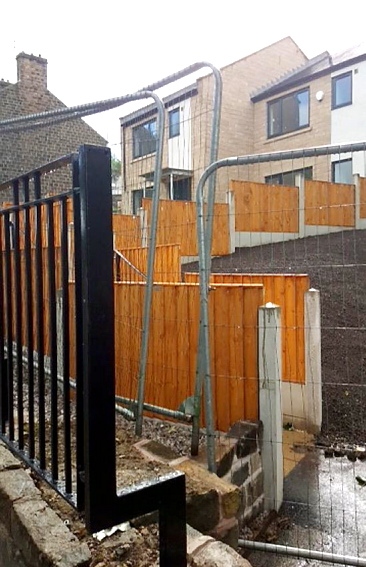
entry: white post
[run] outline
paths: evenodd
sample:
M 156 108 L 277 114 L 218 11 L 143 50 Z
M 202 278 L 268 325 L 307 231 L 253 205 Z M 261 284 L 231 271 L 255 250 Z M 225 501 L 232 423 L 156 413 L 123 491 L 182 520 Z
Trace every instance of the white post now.
M 295 180 L 296 186 L 298 186 L 298 226 L 299 238 L 303 238 L 305 235 L 305 180 L 303 174 L 297 174 Z
M 228 191 L 226 195 L 226 200 L 228 205 L 229 223 L 229 236 L 230 248 L 229 252 L 230 254 L 235 252 L 235 196 L 232 191 Z
M 322 425 L 322 390 L 321 367 L 321 335 L 320 312 L 320 291 L 315 289 L 311 289 L 305 293 L 304 301 L 305 319 L 305 369 L 306 391 L 306 427 L 308 432 L 313 433 L 319 433 Z
M 280 307 L 271 303 L 267 304 L 259 308 L 259 340 L 258 344 L 259 360 L 259 405 L 260 419 L 263 424 L 262 454 L 264 481 L 265 509 L 278 511 L 283 501 L 283 457 L 282 434 L 281 385 L 282 372 L 281 329 L 281 322 Z
M 353 177 L 355 192 L 355 228 L 357 229 L 361 228 L 361 223 L 360 194 L 360 178 L 359 174 L 354 174 Z
M 147 214 L 146 210 L 141 207 L 142 208 L 139 208 L 137 213 L 140 219 L 141 241 L 141 245 L 143 248 L 147 248 L 148 244 L 148 233 L 147 218 Z

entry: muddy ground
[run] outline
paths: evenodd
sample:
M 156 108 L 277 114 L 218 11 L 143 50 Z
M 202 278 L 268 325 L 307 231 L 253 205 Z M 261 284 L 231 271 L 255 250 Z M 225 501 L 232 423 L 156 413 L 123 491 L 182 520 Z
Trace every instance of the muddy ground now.
M 239 249 L 232 255 L 213 259 L 212 272 L 281 273 L 309 273 L 312 287 L 321 290 L 322 357 L 323 401 L 323 429 L 318 441 L 327 444 L 349 443 L 358 444 L 366 442 L 366 415 L 364 411 L 366 398 L 365 362 L 366 356 L 366 230 L 352 230 L 321 236 L 308 237 L 303 239 L 275 244 Z M 197 265 L 185 266 L 185 271 L 193 271 L 197 269 Z

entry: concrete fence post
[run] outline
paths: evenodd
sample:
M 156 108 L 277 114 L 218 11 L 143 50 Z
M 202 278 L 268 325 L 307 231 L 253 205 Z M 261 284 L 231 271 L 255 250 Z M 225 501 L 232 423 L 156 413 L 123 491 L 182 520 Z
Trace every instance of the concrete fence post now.
M 358 174 L 354 174 L 353 177 L 353 181 L 355 189 L 355 227 L 356 229 L 365 228 L 360 225 L 362 225 L 361 220 L 361 206 L 360 185 L 360 175 Z
M 303 238 L 305 235 L 305 179 L 303 174 L 297 174 L 295 178 L 295 183 L 298 188 L 298 226 L 299 238 Z
M 305 325 L 305 363 L 306 397 L 305 403 L 306 411 L 306 428 L 309 433 L 319 433 L 322 425 L 322 389 L 321 366 L 321 334 L 320 311 L 320 290 L 312 289 L 306 292 L 304 297 Z
M 265 509 L 278 511 L 283 501 L 283 457 L 282 434 L 281 385 L 282 372 L 281 325 L 280 307 L 271 303 L 267 304 L 259 308 L 259 323 L 258 327 L 259 333 L 258 342 L 259 362 L 259 407 L 260 419 L 263 424 L 262 455 L 264 483 Z
M 230 249 L 228 253 L 235 253 L 235 195 L 233 191 L 228 191 L 226 195 L 226 200 L 228 205 L 229 223 L 229 237 Z
M 147 211 L 141 207 L 141 208 L 138 209 L 137 215 L 139 216 L 140 222 L 141 240 L 141 244 L 142 248 L 147 248 L 148 246 L 148 236 L 147 215 Z

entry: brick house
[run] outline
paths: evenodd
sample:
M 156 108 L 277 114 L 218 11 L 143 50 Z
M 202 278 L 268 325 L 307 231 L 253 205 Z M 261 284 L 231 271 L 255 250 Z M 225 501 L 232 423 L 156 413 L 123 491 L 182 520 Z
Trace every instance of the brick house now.
M 361 46 L 332 57 L 327 51 L 309 60 L 292 39 L 288 37 L 221 69 L 223 81 L 223 95 L 220 134 L 219 158 L 366 140 L 366 49 Z M 212 76 L 205 76 L 192 85 L 164 99 L 166 111 L 166 129 L 164 137 L 163 178 L 160 192 L 162 198 L 190 200 L 195 198 L 195 190 L 200 175 L 209 162 L 209 143 L 212 100 Z M 137 211 L 143 196 L 151 197 L 156 141 L 156 112 L 153 104 L 121 118 L 122 162 L 123 166 L 122 195 L 123 211 L 129 213 Z M 225 201 L 230 179 L 244 179 L 270 183 L 297 184 L 299 176 L 350 183 L 355 172 L 366 176 L 365 160 L 362 154 L 352 156 L 337 156 L 300 160 L 296 163 L 284 161 L 218 171 L 216 201 Z
M 352 143 L 366 140 L 366 48 L 361 45 L 334 56 L 325 52 L 307 62 L 299 68 L 253 94 L 251 98 L 254 108 L 254 152 L 267 152 L 332 144 Z M 320 180 L 330 180 L 343 183 L 352 183 L 353 174 L 366 175 L 366 166 L 363 153 L 356 153 L 352 156 L 345 155 L 301 160 L 296 163 L 283 162 L 262 165 L 259 169 L 259 181 L 266 181 L 271 183 L 294 184 L 297 173 Z
M 0 183 L 59 157 L 66 154 L 76 151 L 81 144 L 85 143 L 103 146 L 107 145 L 107 141 L 81 119 L 74 119 L 57 124 L 24 132 L 1 133 L 0 140 Z M 63 103 L 47 89 L 47 59 L 24 53 L 20 53 L 17 57 L 17 82 L 12 84 L 3 80 L 0 81 L 0 120 L 65 107 Z
M 212 76 L 208 75 L 198 79 L 194 84 L 175 93 L 164 99 L 166 111 L 166 129 L 164 137 L 163 166 L 163 177 L 160 193 L 162 198 L 189 200 L 195 198 L 194 192 L 200 175 L 209 162 L 210 127 L 212 116 Z M 308 59 L 292 39 L 288 37 L 221 69 L 223 81 L 223 92 L 219 152 L 219 158 L 252 153 L 255 147 L 254 126 L 254 105 L 251 99 L 251 93 L 260 87 L 307 63 Z M 120 119 L 121 129 L 122 163 L 122 210 L 126 213 L 135 213 L 140 205 L 143 196 L 151 197 L 156 141 L 156 111 L 154 105 L 150 105 Z M 225 201 L 228 184 L 227 172 L 218 172 L 217 201 Z

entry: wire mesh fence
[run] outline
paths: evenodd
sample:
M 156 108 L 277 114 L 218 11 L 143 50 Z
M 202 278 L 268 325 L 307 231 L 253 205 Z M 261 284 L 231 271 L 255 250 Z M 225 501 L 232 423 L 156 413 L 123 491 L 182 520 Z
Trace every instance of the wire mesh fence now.
M 309 562 L 329 561 L 354 564 L 365 555 L 362 517 L 365 505 L 363 489 L 366 480 L 364 404 L 365 387 L 364 368 L 365 331 L 363 297 L 364 273 L 363 243 L 365 227 L 365 150 L 355 147 L 355 151 L 330 148 L 321 155 L 298 151 L 293 157 L 249 157 L 250 163 L 243 165 L 236 159 L 220 169 L 217 181 L 221 203 L 215 204 L 210 284 L 208 293 L 211 375 L 217 472 L 221 477 L 239 486 L 241 495 L 240 522 L 240 540 L 253 565 L 297 563 L 302 555 Z M 161 202 L 152 320 L 155 327 L 151 335 L 146 393 L 150 403 L 193 412 L 199 317 L 199 292 L 197 286 L 200 278 L 199 249 L 191 233 L 197 231 L 197 216 L 188 222 L 192 202 L 171 200 Z M 143 282 L 144 261 L 137 251 L 125 249 L 123 253 L 142 275 L 127 267 L 120 281 Z M 143 241 L 149 234 L 149 201 L 142 198 L 137 231 Z M 277 542 L 270 555 L 264 549 L 249 552 L 250 541 L 259 540 L 269 543 Z M 344 155 L 355 165 L 349 176 L 343 168 Z M 133 350 L 133 333 L 129 326 L 129 350 Z M 176 261 L 183 267 L 179 279 Z M 251 429 L 259 419 L 263 427 Z M 237 426 L 237 422 L 246 422 L 244 429 Z M 224 456 L 231 464 L 223 466 Z

